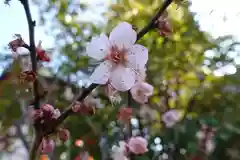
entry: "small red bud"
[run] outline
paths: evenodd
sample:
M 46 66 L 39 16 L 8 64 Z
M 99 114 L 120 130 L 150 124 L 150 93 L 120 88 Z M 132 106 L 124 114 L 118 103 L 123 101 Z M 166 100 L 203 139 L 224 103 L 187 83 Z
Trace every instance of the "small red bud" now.
M 37 59 L 41 61 L 49 62 L 50 60 L 49 56 L 47 55 L 46 51 L 40 48 L 37 48 L 36 51 L 37 55 Z

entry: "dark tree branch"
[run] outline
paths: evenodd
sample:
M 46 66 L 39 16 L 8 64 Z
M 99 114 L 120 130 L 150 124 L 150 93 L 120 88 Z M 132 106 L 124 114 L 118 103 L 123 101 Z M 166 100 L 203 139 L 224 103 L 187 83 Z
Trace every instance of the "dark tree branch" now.
M 32 71 L 37 74 L 37 64 L 36 53 L 35 40 L 34 33 L 35 21 L 32 20 L 31 12 L 30 11 L 29 4 L 28 0 L 20 0 L 24 8 L 28 24 L 29 32 L 29 38 L 30 44 L 29 46 L 25 45 L 23 46 L 28 49 L 29 49 L 31 58 L 32 66 Z M 33 84 L 34 92 L 35 103 L 34 108 L 36 108 L 36 109 L 40 107 L 40 99 L 38 93 L 38 80 L 36 79 Z
M 34 33 L 35 21 L 32 20 L 32 18 L 28 0 L 20 0 L 24 8 L 28 24 L 29 34 L 29 38 L 30 44 L 29 46 L 25 45 L 24 47 L 28 49 L 29 49 L 31 58 L 32 66 L 32 70 L 36 75 L 37 73 L 37 65 L 36 50 Z M 30 160 L 35 160 L 38 152 L 37 152 L 39 148 L 42 138 L 42 134 L 41 136 L 39 132 L 38 134 L 38 130 L 35 126 L 36 133 L 36 137 L 34 139 L 33 145 L 30 152 L 30 157 L 29 155 Z M 39 83 L 38 85 L 38 80 L 36 79 L 33 84 L 34 96 L 34 108 L 36 109 L 40 108 L 40 98 L 38 90 Z

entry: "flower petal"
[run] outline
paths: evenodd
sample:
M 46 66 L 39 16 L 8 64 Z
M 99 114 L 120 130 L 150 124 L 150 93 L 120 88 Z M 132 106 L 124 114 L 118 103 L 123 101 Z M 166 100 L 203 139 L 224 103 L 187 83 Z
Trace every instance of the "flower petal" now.
M 110 73 L 112 66 L 111 62 L 107 61 L 105 61 L 101 63 L 95 70 L 90 77 L 90 81 L 93 83 L 98 84 L 106 84 L 109 79 L 110 75 Z
M 135 73 L 134 71 L 128 68 L 126 68 L 122 66 L 118 66 L 112 73 L 110 79 L 110 83 L 113 87 L 119 91 L 126 91 L 130 89 L 134 85 L 135 81 L 136 78 Z
M 147 83 L 143 82 L 142 84 L 141 82 L 141 87 L 144 92 L 146 96 L 151 96 L 153 94 L 153 90 L 154 90 L 153 86 Z
M 130 68 L 132 68 L 138 70 L 143 70 L 148 60 L 148 49 L 141 45 L 137 44 L 133 45 L 131 49 L 128 52 L 128 62 L 127 66 Z
M 110 34 L 109 39 L 112 44 L 112 45 L 116 45 L 120 48 L 124 48 L 127 49 L 131 47 L 136 41 L 137 37 L 137 35 L 136 31 L 132 29 L 132 25 L 126 22 L 121 22 L 123 23 L 120 23 L 114 28 Z
M 97 37 L 93 37 L 91 41 L 87 46 L 86 49 L 86 53 L 88 56 L 97 60 L 101 60 L 104 59 L 107 54 L 108 54 L 108 50 L 110 49 L 110 43 L 107 36 L 103 34 L 101 34 L 101 35 Z

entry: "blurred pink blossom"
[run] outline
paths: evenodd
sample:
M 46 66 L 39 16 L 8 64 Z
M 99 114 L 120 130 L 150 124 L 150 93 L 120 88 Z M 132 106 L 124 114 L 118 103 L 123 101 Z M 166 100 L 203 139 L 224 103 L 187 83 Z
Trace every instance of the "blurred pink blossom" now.
M 130 152 L 134 153 L 135 154 L 142 154 L 148 151 L 147 144 L 148 146 L 148 144 L 147 140 L 142 137 L 138 136 L 136 137 L 131 137 L 128 143 L 128 145 Z
M 143 104 L 147 102 L 149 97 L 153 94 L 153 88 L 154 90 L 153 86 L 145 82 L 141 82 L 137 83 L 132 87 L 130 91 L 132 95 L 132 98 L 137 102 L 141 104 Z
M 164 114 L 162 118 L 163 122 L 165 123 L 166 127 L 170 128 L 172 127 L 180 120 L 181 116 L 180 112 L 177 110 L 174 109 L 170 110 L 165 113 Z

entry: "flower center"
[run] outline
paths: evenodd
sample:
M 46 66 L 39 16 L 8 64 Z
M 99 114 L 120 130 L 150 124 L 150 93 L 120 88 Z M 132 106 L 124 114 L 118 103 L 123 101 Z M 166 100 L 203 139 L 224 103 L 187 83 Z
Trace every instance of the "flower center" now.
M 124 64 L 127 60 L 127 53 L 126 55 L 127 51 L 125 49 L 121 49 L 121 51 L 117 46 L 113 46 L 110 51 L 110 52 L 106 58 L 107 59 L 116 64 L 120 64 L 118 63 Z

